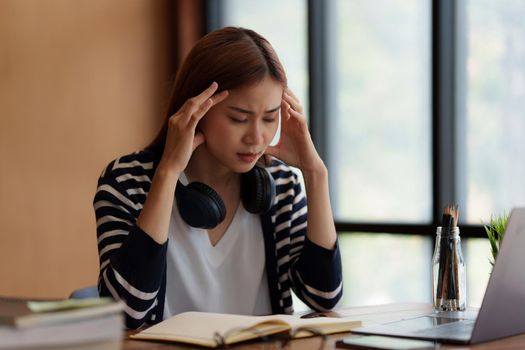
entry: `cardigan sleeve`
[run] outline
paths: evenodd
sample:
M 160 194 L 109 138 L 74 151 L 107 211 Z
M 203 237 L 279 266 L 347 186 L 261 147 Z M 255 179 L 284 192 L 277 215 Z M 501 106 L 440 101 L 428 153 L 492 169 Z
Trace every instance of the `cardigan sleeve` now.
M 311 308 L 318 311 L 328 311 L 334 308 L 342 296 L 343 289 L 342 284 L 342 274 L 341 259 L 338 242 L 334 249 L 327 249 L 317 245 L 309 240 L 306 235 L 307 225 L 307 199 L 300 181 L 294 181 L 294 198 L 292 206 L 291 239 L 291 263 L 289 273 L 289 277 L 292 283 L 292 287 L 296 295 Z
M 125 306 L 126 324 L 128 328 L 136 329 L 147 323 L 156 323 L 162 319 L 162 309 L 164 292 L 161 288 L 165 274 L 167 242 L 161 245 L 156 242 L 136 225 L 136 221 L 142 207 L 142 203 L 132 200 L 130 193 L 134 193 L 134 189 L 126 188 L 118 180 L 128 175 L 120 173 L 116 174 L 110 171 L 111 163 L 99 178 L 97 190 L 93 202 L 97 224 L 97 235 L 100 266 L 98 284 L 100 296 L 108 296 L 124 302 Z

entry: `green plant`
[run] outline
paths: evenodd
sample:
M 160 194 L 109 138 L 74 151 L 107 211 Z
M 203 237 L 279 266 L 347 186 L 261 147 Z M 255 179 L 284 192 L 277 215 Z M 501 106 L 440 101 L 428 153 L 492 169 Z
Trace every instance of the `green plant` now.
M 492 258 L 490 261 L 491 265 L 494 265 L 499 249 L 502 240 L 504 235 L 508 220 L 508 215 L 505 211 L 505 213 L 501 215 L 491 215 L 490 220 L 488 224 L 483 224 L 484 228 L 486 232 L 491 246 Z

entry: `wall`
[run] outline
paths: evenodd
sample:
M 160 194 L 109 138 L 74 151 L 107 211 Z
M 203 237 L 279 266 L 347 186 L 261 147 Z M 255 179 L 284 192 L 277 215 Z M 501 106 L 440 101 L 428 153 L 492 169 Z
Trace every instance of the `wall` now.
M 170 14 L 174 14 L 169 0 L 45 0 L 1 0 L 0 5 L 0 274 L 0 294 L 25 297 L 66 297 L 72 289 L 96 284 L 98 265 L 95 222 L 92 203 L 98 176 L 105 165 L 113 158 L 143 146 L 154 136 L 161 122 L 172 72 L 170 61 Z

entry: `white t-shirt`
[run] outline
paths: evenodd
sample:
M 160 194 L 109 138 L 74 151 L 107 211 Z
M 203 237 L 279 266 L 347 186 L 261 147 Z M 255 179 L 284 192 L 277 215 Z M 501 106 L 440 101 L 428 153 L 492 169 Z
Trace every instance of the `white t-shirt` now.
M 169 240 L 167 250 L 167 274 L 166 297 L 164 311 L 164 319 L 184 311 L 199 311 L 256 315 L 272 314 L 265 264 L 265 251 L 263 234 L 259 215 L 252 214 L 246 211 L 241 202 L 238 207 L 230 225 L 215 247 L 210 242 L 207 230 L 194 228 L 186 224 L 180 216 L 175 198 L 169 229 Z M 188 182 L 183 174 L 180 181 L 184 184 Z

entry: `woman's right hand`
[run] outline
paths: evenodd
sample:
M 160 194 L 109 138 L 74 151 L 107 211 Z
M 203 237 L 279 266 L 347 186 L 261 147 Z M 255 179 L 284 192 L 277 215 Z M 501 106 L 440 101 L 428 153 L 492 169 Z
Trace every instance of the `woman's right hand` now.
M 196 132 L 196 126 L 203 116 L 208 112 L 210 108 L 224 100 L 228 95 L 228 91 L 225 90 L 214 96 L 218 88 L 218 84 L 214 81 L 209 87 L 200 94 L 187 100 L 181 108 L 172 116 L 168 119 L 168 127 L 165 146 L 162 158 L 160 162 L 159 167 L 176 179 L 186 167 L 194 150 L 205 141 L 204 136 L 201 132 Z

